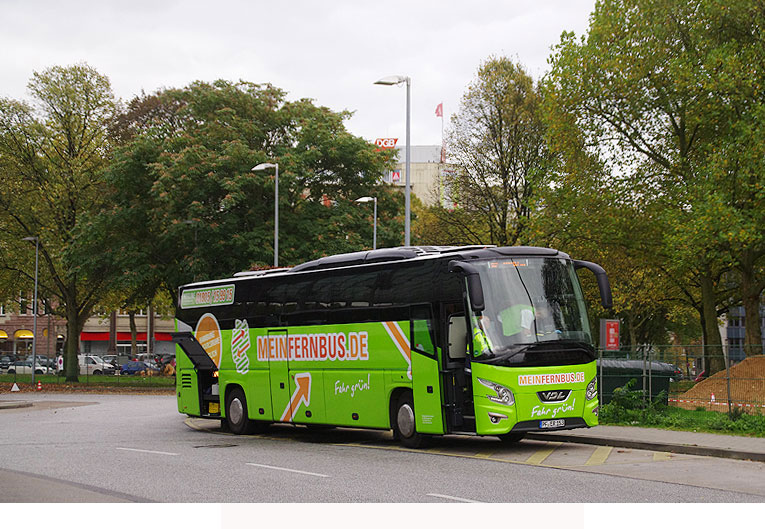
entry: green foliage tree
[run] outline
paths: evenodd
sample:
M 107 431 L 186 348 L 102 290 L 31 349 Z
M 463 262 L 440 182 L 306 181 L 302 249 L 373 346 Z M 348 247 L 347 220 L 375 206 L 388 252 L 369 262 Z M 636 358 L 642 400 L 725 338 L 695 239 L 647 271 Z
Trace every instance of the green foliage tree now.
M 364 195 L 378 196 L 378 246 L 397 245 L 401 239 L 403 197 L 379 183 L 382 172 L 391 165 L 388 153 L 377 151 L 373 145 L 348 133 L 343 124 L 348 112 L 335 113 L 308 100 L 286 101 L 283 92 L 271 86 L 217 81 L 211 84 L 198 82 L 181 89 L 171 89 L 133 99 L 114 132 L 125 144 L 116 154 L 107 175 L 113 207 L 99 216 L 90 218 L 85 236 L 93 245 L 101 245 L 101 251 L 86 257 L 90 268 L 107 267 L 120 278 L 120 284 L 137 298 L 150 299 L 157 290 L 164 290 L 175 300 L 177 286 L 191 281 L 224 277 L 252 266 L 263 267 L 273 262 L 274 204 L 274 172 L 251 172 L 251 168 L 261 162 L 279 163 L 279 263 L 287 265 L 338 252 L 355 251 L 372 247 L 372 211 L 353 201 Z
M 693 281 L 698 285 L 690 297 L 697 297 L 709 355 L 708 364 L 712 373 L 724 367 L 717 318 L 727 294 L 722 280 L 725 270 L 748 261 L 744 257 L 751 249 L 756 263 L 762 244 L 762 162 L 746 154 L 731 152 L 754 140 L 752 130 L 760 130 L 758 95 L 761 100 L 762 72 L 761 37 L 762 7 L 745 1 L 730 11 L 728 3 L 717 0 L 695 0 L 688 2 L 633 0 L 603 0 L 597 4 L 587 36 L 578 40 L 566 33 L 551 60 L 552 71 L 547 81 L 548 116 L 559 121 L 550 132 L 572 139 L 571 132 L 581 130 L 585 152 L 599 156 L 621 200 L 651 214 L 650 221 L 661 230 L 661 269 L 691 290 Z M 736 162 L 729 166 L 718 153 L 725 144 Z M 743 127 L 739 114 L 757 111 L 744 121 L 754 121 Z M 747 60 L 756 60 L 757 68 L 739 68 Z M 738 42 L 730 43 L 733 34 L 739 34 Z M 736 229 L 726 236 L 732 222 Z
M 109 80 L 89 66 L 83 64 L 69 67 L 52 67 L 34 74 L 28 86 L 34 105 L 8 99 L 0 99 L 0 172 L 3 184 L 0 188 L 0 243 L 3 247 L 0 257 L 0 284 L 7 299 L 9 291 L 18 291 L 22 284 L 29 291 L 34 277 L 34 246 L 20 241 L 23 237 L 39 237 L 40 273 L 40 297 L 56 298 L 55 310 L 67 320 L 65 367 L 67 381 L 76 381 L 78 374 L 78 345 L 82 327 L 109 281 L 96 270 L 85 273 L 75 257 L 83 243 L 77 236 L 83 217 L 104 207 L 105 190 L 103 174 L 112 150 L 108 127 L 116 108 Z
M 529 243 L 529 218 L 537 208 L 537 192 L 552 172 L 555 161 L 545 145 L 545 130 L 539 111 L 541 100 L 539 90 L 522 66 L 504 57 L 488 59 L 480 66 L 476 76 L 463 96 L 458 114 L 453 117 L 447 141 L 448 157 L 456 167 L 456 176 L 450 184 L 451 192 L 458 205 L 456 211 L 439 208 L 430 209 L 430 214 L 437 218 L 450 238 L 469 243 L 490 243 L 503 246 Z

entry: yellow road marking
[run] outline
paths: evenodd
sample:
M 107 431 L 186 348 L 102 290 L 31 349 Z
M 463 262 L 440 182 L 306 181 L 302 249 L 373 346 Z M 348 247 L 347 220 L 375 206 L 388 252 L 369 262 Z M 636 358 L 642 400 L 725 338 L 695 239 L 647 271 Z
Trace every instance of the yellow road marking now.
M 547 445 L 551 447 L 538 451 L 527 459 L 526 464 L 539 465 L 556 450 L 562 443 L 560 442 L 551 442 Z
M 654 452 L 653 455 L 653 461 L 666 461 L 670 460 L 672 456 L 670 453 L 666 452 Z
M 484 451 L 482 452 L 477 453 L 472 457 L 485 459 L 490 458 L 494 455 L 495 451 Z
M 602 446 L 597 447 L 593 453 L 585 464 L 585 466 L 590 466 L 599 465 L 603 465 L 613 449 L 612 447 Z

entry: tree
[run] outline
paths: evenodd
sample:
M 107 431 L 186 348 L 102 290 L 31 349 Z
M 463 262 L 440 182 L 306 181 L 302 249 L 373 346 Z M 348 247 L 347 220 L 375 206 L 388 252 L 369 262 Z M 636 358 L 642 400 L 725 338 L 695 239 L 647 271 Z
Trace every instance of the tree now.
M 279 163 L 279 263 L 288 265 L 334 253 L 360 250 L 372 245 L 371 211 L 353 202 L 358 197 L 373 194 L 378 197 L 378 237 L 380 245 L 398 245 L 401 237 L 402 196 L 380 182 L 379 176 L 391 165 L 388 153 L 376 151 L 373 145 L 348 133 L 342 123 L 349 113 L 335 113 L 308 100 L 286 101 L 283 92 L 271 86 L 217 81 L 213 84 L 198 82 L 182 89 L 169 89 L 133 100 L 120 120 L 116 134 L 125 144 L 116 153 L 107 175 L 113 208 L 89 219 L 85 236 L 93 245 L 101 244 L 101 252 L 91 255 L 90 268 L 109 267 L 127 290 L 136 292 L 139 298 L 150 299 L 157 290 L 164 290 L 174 301 L 178 285 L 197 280 L 225 277 L 252 266 L 263 267 L 273 262 L 274 201 L 274 173 L 250 171 L 259 162 Z
M 696 0 L 680 3 L 667 0 L 605 0 L 597 4 L 587 36 L 579 40 L 565 33 L 551 60 L 552 71 L 547 81 L 547 94 L 554 109 L 549 114 L 572 117 L 584 136 L 586 149 L 600 157 L 625 199 L 649 203 L 658 224 L 666 229 L 662 244 L 665 269 L 673 276 L 696 281 L 700 292 L 701 319 L 708 348 L 710 373 L 723 368 L 721 341 L 717 323 L 720 300 L 725 297 L 724 273 L 735 263 L 744 263 L 743 254 L 762 245 L 762 193 L 757 194 L 762 172 L 756 163 L 736 164 L 736 170 L 721 170 L 721 159 L 715 154 L 723 143 L 740 151 L 745 138 L 759 143 L 763 140 L 742 134 L 739 114 L 755 108 L 756 96 L 761 100 L 763 56 L 759 53 L 761 36 L 762 6 L 741 2 L 731 15 L 728 3 L 717 0 Z M 737 224 L 743 230 L 732 245 L 727 223 L 739 215 L 748 220 Z M 742 48 L 729 40 L 734 28 L 743 29 L 741 40 L 759 43 Z M 731 201 L 730 188 L 754 180 L 745 193 L 736 193 L 738 202 Z M 746 65 L 745 57 L 755 60 L 756 68 L 735 70 L 732 65 Z M 564 126 L 552 129 L 555 133 L 567 130 Z
M 19 241 L 24 237 L 39 237 L 40 273 L 40 297 L 51 297 L 59 301 L 56 310 L 67 319 L 65 363 L 67 381 L 77 381 L 79 337 L 82 327 L 107 285 L 106 279 L 95 271 L 91 275 L 82 271 L 74 256 L 82 242 L 76 236 L 85 213 L 99 211 L 104 205 L 103 172 L 112 150 L 108 127 L 115 111 L 115 102 L 108 79 L 89 66 L 83 64 L 69 67 L 52 67 L 34 74 L 28 86 L 35 106 L 8 99 L 0 99 L 0 169 L 3 185 L 0 189 L 0 235 L 4 249 L 0 258 L 4 291 L 17 288 L 20 280 L 29 285 L 34 276 L 34 248 Z
M 477 75 L 463 96 L 458 114 L 453 117 L 447 141 L 447 152 L 457 169 L 457 175 L 452 185 L 452 193 L 460 207 L 454 213 L 439 207 L 433 211 L 442 222 L 452 227 L 450 232 L 460 234 L 463 241 L 477 243 L 491 243 L 504 246 L 528 242 L 529 218 L 537 207 L 536 192 L 552 172 L 554 160 L 545 143 L 545 128 L 539 115 L 540 95 L 539 90 L 522 66 L 504 58 L 490 58 L 479 67 Z

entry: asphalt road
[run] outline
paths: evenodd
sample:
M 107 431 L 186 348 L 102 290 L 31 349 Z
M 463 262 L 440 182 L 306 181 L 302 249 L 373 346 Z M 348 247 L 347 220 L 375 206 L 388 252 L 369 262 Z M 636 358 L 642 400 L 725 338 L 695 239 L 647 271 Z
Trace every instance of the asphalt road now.
M 0 502 L 178 502 L 251 503 L 274 502 L 527 502 L 745 502 L 762 503 L 765 499 L 765 464 L 694 456 L 528 440 L 508 448 L 492 438 L 444 437 L 425 450 L 405 450 L 393 442 L 389 432 L 338 429 L 319 431 L 280 425 L 260 436 L 234 436 L 220 430 L 216 421 L 192 420 L 178 413 L 173 396 L 58 394 L 23 395 L 23 399 L 35 401 L 32 407 L 0 411 Z

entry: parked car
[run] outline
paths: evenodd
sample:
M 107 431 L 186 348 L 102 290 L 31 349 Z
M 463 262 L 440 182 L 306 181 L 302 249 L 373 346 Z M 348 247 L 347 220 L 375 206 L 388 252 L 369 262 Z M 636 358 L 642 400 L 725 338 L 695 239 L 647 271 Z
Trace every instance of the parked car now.
M 41 366 L 51 368 L 55 367 L 53 360 L 48 358 L 47 355 L 42 354 L 34 355 L 30 354 L 26 356 L 25 361 L 29 362 L 33 362 L 33 355 L 34 357 L 34 361 Z M 55 372 L 52 369 L 51 372 Z
M 7 368 L 7 374 L 32 374 L 33 372 L 36 374 L 49 374 L 53 372 L 46 366 L 36 364 L 34 370 L 32 367 L 32 361 L 15 361 Z
M 115 368 L 98 356 L 94 355 L 78 355 L 80 374 L 94 375 L 109 374 L 114 374 Z
M 120 375 L 134 375 L 143 371 L 150 372 L 155 375 L 159 375 L 159 371 L 157 368 L 150 365 L 146 362 L 140 361 L 131 361 L 122 365 L 120 369 Z
M 5 370 L 10 366 L 13 361 L 13 359 L 9 356 L 5 355 L 5 356 L 0 357 L 0 371 Z
M 112 366 L 115 370 L 115 371 L 119 369 L 120 365 L 120 363 L 118 359 L 118 355 L 112 354 L 108 354 L 110 355 L 104 355 L 101 357 L 105 363 L 106 363 Z

